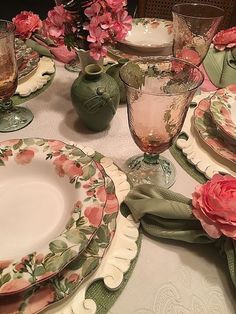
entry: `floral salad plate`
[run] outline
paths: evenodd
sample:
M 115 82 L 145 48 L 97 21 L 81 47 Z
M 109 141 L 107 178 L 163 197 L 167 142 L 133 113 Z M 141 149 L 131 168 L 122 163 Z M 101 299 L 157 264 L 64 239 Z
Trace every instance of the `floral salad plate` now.
M 211 100 L 211 96 L 200 101 L 198 105 L 194 111 L 193 120 L 194 126 L 203 141 L 214 151 L 220 156 L 236 164 L 236 146 L 231 145 L 227 143 L 220 137 L 216 126 L 212 120 L 212 117 L 210 112 Z M 217 93 L 221 93 L 220 89 Z
M 173 39 L 173 25 L 172 21 L 154 18 L 135 18 L 132 22 L 132 29 L 128 33 L 125 39 L 119 42 L 123 44 L 138 50 L 145 51 L 154 51 L 158 49 L 168 47 L 172 47 Z
M 115 187 L 113 182 L 100 165 L 97 165 L 103 173 L 105 180 L 104 192 L 106 191 L 108 198 L 104 209 L 105 213 L 103 217 L 102 222 L 97 230 L 96 234 L 82 253 L 82 254 L 65 267 L 62 271 L 50 279 L 34 286 L 30 289 L 16 295 L 0 297 L 0 308 L 2 312 L 6 314 L 19 313 L 23 314 L 26 313 L 36 314 L 59 301 L 64 299 L 71 295 L 82 283 L 90 275 L 97 269 L 113 238 L 116 227 L 116 220 L 119 209 L 119 203 L 115 193 Z M 23 264 L 25 268 L 29 265 L 25 262 Z
M 59 141 L 36 138 L 27 138 L 5 141 L 0 143 L 0 174 L 1 178 L 0 187 L 1 206 L 0 211 L 0 296 L 20 292 L 36 284 L 54 276 L 86 249 L 102 223 L 106 213 L 107 194 L 105 178 L 101 168 L 90 156 L 74 145 L 70 145 Z
M 230 138 L 233 140 L 231 141 L 236 147 L 236 85 L 231 85 L 226 88 L 219 90 L 211 99 L 210 112 L 214 121 L 217 126 L 221 131 L 221 134 L 226 135 L 228 139 Z

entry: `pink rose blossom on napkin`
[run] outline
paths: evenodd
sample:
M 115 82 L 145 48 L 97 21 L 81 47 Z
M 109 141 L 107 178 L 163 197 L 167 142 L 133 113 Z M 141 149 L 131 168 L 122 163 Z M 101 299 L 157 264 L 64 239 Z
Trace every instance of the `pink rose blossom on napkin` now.
M 236 46 L 236 26 L 233 27 L 225 30 L 223 30 L 219 32 L 214 36 L 213 41 L 214 47 L 218 50 L 222 51 L 226 49 L 227 48 L 232 48 Z
M 16 15 L 12 20 L 16 28 L 16 35 L 24 39 L 31 37 L 31 36 L 35 31 L 40 30 L 42 26 L 42 22 L 37 14 L 32 13 L 34 12 L 28 11 L 22 11 L 22 12 Z
M 225 175 L 215 174 L 209 181 L 204 184 L 197 187 L 192 195 L 193 215 L 198 219 L 199 219 L 203 228 L 207 233 L 207 234 L 213 238 L 219 238 L 222 234 L 235 240 L 236 238 L 236 178 L 230 175 Z

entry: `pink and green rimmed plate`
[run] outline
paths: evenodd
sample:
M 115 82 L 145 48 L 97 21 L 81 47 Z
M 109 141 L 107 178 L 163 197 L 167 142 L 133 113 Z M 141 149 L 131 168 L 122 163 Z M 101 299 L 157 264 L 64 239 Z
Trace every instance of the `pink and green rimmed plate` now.
M 198 105 L 195 109 L 193 119 L 194 126 L 203 141 L 215 152 L 220 156 L 233 163 L 236 164 L 236 147 L 231 145 L 223 140 L 220 136 L 218 132 L 217 127 L 213 121 L 210 111 L 211 101 L 211 96 L 200 101 Z
M 107 198 L 104 175 L 94 160 L 90 156 L 74 145 L 67 144 L 60 141 L 37 138 L 26 138 L 6 141 L 0 143 L 0 195 L 1 199 L 0 216 L 0 296 L 22 291 L 55 275 L 86 249 L 102 222 Z
M 103 217 L 102 222 L 97 230 L 96 234 L 81 255 L 74 260 L 69 264 L 59 273 L 52 278 L 46 281 L 36 285 L 30 289 L 21 293 L 14 295 L 0 297 L 0 309 L 5 314 L 20 313 L 22 314 L 27 313 L 36 314 L 49 307 L 59 301 L 63 300 L 74 293 L 77 288 L 84 282 L 86 278 L 96 271 L 100 264 L 113 238 L 116 227 L 116 220 L 119 209 L 119 203 L 117 198 L 114 184 L 110 177 L 105 172 L 99 163 L 100 158 L 95 155 L 94 158 L 100 170 L 104 173 L 105 183 L 105 190 L 107 194 L 107 201 L 104 210 L 105 213 Z
M 236 146 L 236 85 L 231 85 L 226 88 L 219 90 L 215 94 L 211 99 L 210 109 L 209 109 L 213 119 L 218 128 L 221 130 L 221 134 L 226 136 L 227 139 L 231 138 L 231 143 Z
M 156 18 L 135 18 L 132 22 L 132 29 L 128 33 L 125 39 L 119 42 L 132 48 L 138 50 L 152 52 L 161 48 L 172 47 L 173 41 L 173 25 L 172 21 L 165 20 Z

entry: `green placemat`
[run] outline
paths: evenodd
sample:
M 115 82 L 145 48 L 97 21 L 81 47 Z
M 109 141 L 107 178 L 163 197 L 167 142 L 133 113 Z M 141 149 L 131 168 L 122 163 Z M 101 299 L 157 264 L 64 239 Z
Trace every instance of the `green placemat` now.
M 32 93 L 28 96 L 24 97 L 18 95 L 14 95 L 12 98 L 13 102 L 15 105 L 19 105 L 37 96 L 45 91 L 51 84 L 54 78 L 56 72 L 56 68 L 55 67 L 55 72 L 52 74 L 44 74 L 50 76 L 50 80 L 40 89 L 39 89 Z
M 93 283 L 88 289 L 86 293 L 86 299 L 90 299 L 94 300 L 97 306 L 96 314 L 106 314 L 118 298 L 124 289 L 132 273 L 137 261 L 139 254 L 141 246 L 142 238 L 142 234 L 143 233 L 139 232 L 139 236 L 136 243 L 137 243 L 137 254 L 134 260 L 131 261 L 130 267 L 127 273 L 124 274 L 124 277 L 122 282 L 120 286 L 116 291 L 112 291 L 106 288 L 102 280 L 99 280 Z M 122 213 L 126 218 L 130 213 L 128 209 L 127 211 L 127 206 L 125 209 L 121 207 L 121 211 Z
M 205 183 L 207 180 L 205 176 L 196 169 L 196 167 L 189 162 L 186 157 L 182 152 L 182 150 L 177 147 L 176 143 L 174 143 L 169 150 L 172 155 L 174 158 L 183 169 L 193 178 L 200 183 Z

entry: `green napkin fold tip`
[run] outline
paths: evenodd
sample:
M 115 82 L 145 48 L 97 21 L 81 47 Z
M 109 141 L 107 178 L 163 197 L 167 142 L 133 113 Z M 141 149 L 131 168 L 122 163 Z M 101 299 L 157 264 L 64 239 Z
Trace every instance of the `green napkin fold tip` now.
M 50 51 L 47 47 L 41 45 L 35 41 L 31 39 L 26 39 L 25 43 L 27 46 L 27 47 L 31 48 L 37 52 L 40 53 L 38 54 L 42 56 L 46 56 L 52 58 L 53 58 L 53 56 Z

